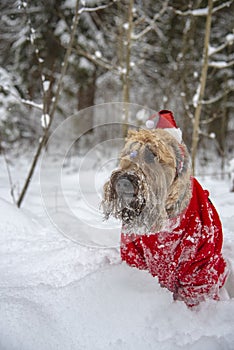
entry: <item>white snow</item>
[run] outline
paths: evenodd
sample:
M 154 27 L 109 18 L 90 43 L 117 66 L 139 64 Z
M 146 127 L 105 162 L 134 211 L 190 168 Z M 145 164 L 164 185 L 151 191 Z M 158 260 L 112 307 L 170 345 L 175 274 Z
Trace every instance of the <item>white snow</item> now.
M 21 102 L 24 104 L 29 105 L 35 108 L 42 110 L 43 108 L 43 104 L 40 104 L 30 100 L 21 99 Z
M 126 30 L 130 29 L 129 28 L 129 23 L 127 22 L 123 24 L 123 28 Z
M 97 50 L 96 52 L 95 50 L 95 55 L 97 58 L 101 58 L 102 57 L 102 53 L 101 52 Z
M 190 11 L 191 15 L 196 16 L 207 16 L 208 12 L 208 7 L 206 8 L 197 9 Z
M 31 44 L 34 44 L 34 42 L 36 38 L 36 31 L 32 26 L 30 29 L 30 40 Z
M 223 61 L 211 61 L 210 63 L 209 61 L 209 66 L 212 67 L 220 69 L 224 68 L 229 67 L 230 63 L 229 65 L 229 62 Z
M 43 207 L 40 192 L 40 185 L 37 172 L 32 182 L 22 209 L 18 209 L 10 204 L 11 200 L 7 174 L 3 159 L 0 158 L 0 350 L 7 350 L 115 350 L 152 350 L 157 349 L 172 350 L 230 350 L 234 348 L 234 298 L 218 302 L 208 301 L 192 311 L 182 302 L 174 302 L 169 291 L 160 287 L 155 279 L 149 273 L 129 267 L 120 260 L 118 247 L 99 248 L 83 246 L 73 242 L 57 231 L 48 219 Z M 234 194 L 229 191 L 229 181 L 209 178 L 200 178 L 201 183 L 210 191 L 210 196 L 221 216 L 224 232 L 224 253 L 233 267 L 234 261 L 234 216 L 233 212 Z M 76 188 L 77 170 L 67 165 L 62 172 L 62 186 L 64 195 L 76 211 L 82 210 L 86 217 L 86 223 L 81 223 L 75 228 L 95 238 L 96 232 L 95 225 L 91 226 L 89 222 L 98 221 L 87 203 L 84 209 L 84 202 Z M 102 171 L 97 171 L 86 162 L 80 168 L 80 182 L 85 199 L 92 201 L 95 196 L 95 187 L 98 194 L 106 176 Z M 29 163 L 26 158 L 13 161 L 11 168 L 13 181 L 22 185 Z M 56 192 L 53 188 L 54 172 L 57 156 L 53 156 L 45 177 L 48 194 L 54 202 Z M 112 236 L 112 231 L 107 229 L 104 234 Z M 55 210 L 59 210 L 60 202 L 58 198 Z M 95 185 L 91 185 L 93 177 Z
M 234 40 L 234 34 L 232 33 L 230 33 L 226 35 L 226 43 L 227 41 L 230 45 L 233 44 Z
M 122 74 L 126 74 L 127 73 L 127 69 L 125 68 L 120 68 L 120 70 Z
M 200 93 L 201 85 L 199 82 L 199 84 L 196 91 L 195 95 L 193 97 L 193 104 L 194 108 L 196 108 L 198 104 L 199 97 Z
M 50 120 L 50 118 L 49 114 L 42 114 L 41 119 L 41 124 L 42 128 L 47 128 L 49 124 Z
M 175 11 L 177 14 L 187 16 L 187 15 L 198 16 L 207 16 L 208 12 L 208 7 L 204 8 L 196 9 L 192 10 L 188 10 L 183 12 L 184 11 L 177 10 Z
M 43 89 L 45 92 L 49 90 L 50 85 L 50 81 L 46 80 L 44 80 L 43 83 Z
M 217 47 L 214 47 L 209 44 L 208 45 L 208 56 L 212 56 L 216 51 L 217 53 Z
M 63 6 L 65 7 L 63 8 L 74 9 L 76 5 L 76 0 L 66 0 Z
M 55 29 L 54 34 L 59 36 L 62 35 L 63 35 L 64 31 L 65 33 L 67 29 L 67 25 L 64 19 L 62 19 L 58 21 Z M 63 6 L 66 7 L 66 5 Z
M 210 138 L 215 139 L 216 138 L 216 134 L 212 132 L 209 134 L 209 136 Z
M 80 60 L 79 67 L 82 68 L 86 69 L 91 70 L 93 69 L 93 65 L 92 64 L 89 60 L 84 57 L 81 57 Z

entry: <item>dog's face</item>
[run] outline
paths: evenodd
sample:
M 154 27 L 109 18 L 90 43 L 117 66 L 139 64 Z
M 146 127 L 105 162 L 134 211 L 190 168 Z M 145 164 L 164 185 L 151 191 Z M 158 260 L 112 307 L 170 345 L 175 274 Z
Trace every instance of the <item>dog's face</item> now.
M 111 215 L 122 220 L 124 226 L 127 231 L 132 230 L 136 233 L 149 232 L 147 233 L 161 231 L 167 224 L 169 219 L 178 216 L 187 206 L 190 199 L 190 159 L 186 147 L 178 143 L 175 138 L 166 131 L 159 129 L 151 131 L 145 130 L 129 132 L 124 148 L 121 153 L 119 168 L 112 172 L 110 179 L 104 186 L 104 197 L 102 204 L 106 219 Z

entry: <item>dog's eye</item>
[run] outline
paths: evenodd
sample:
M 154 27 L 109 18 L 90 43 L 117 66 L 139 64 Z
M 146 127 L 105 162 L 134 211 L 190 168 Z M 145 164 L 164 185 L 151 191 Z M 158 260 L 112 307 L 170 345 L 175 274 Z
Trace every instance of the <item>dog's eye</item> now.
M 146 146 L 144 153 L 144 159 L 146 163 L 153 163 L 154 161 L 155 156 L 151 150 L 150 151 L 149 147 Z
M 134 150 L 135 151 L 131 151 L 130 154 L 130 158 L 133 159 L 137 157 L 138 155 L 138 151 Z

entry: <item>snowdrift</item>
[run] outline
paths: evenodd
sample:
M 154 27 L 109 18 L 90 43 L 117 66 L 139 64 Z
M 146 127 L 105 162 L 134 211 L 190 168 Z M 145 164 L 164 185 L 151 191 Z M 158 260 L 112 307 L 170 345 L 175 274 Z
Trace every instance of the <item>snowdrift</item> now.
M 162 349 L 166 350 L 173 349 L 234 349 L 234 299 L 219 302 L 211 301 L 202 304 L 192 312 L 183 302 L 173 302 L 171 293 L 158 285 L 157 281 L 146 272 L 130 268 L 120 261 L 118 249 L 92 249 L 76 245 L 62 236 L 50 224 L 42 225 L 37 217 L 28 211 L 18 209 L 4 200 L 0 200 L 0 313 L 0 350 L 6 350 L 87 349 L 117 349 Z M 226 225 L 227 237 L 224 251 L 232 263 L 234 243 L 230 233 L 234 228 L 233 217 L 223 218 Z M 230 197 L 227 193 L 226 206 L 230 205 Z

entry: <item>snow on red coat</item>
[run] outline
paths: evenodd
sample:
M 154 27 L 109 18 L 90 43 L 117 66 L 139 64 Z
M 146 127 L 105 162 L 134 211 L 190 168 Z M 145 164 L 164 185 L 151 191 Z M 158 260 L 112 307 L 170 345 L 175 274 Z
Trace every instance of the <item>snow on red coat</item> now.
M 157 276 L 160 285 L 167 288 L 173 293 L 174 299 L 178 300 L 182 300 L 189 306 L 193 306 L 198 304 L 208 298 L 219 300 L 219 290 L 223 285 L 227 276 L 227 267 L 221 253 L 223 239 L 221 222 L 217 213 L 213 205 L 208 198 L 209 192 L 204 190 L 195 178 L 192 178 L 192 197 L 188 207 L 185 213 L 181 215 L 181 219 L 179 225 L 170 232 L 158 232 L 154 234 L 146 235 L 126 234 L 122 232 L 121 239 L 121 258 L 131 266 L 147 270 L 154 276 Z

